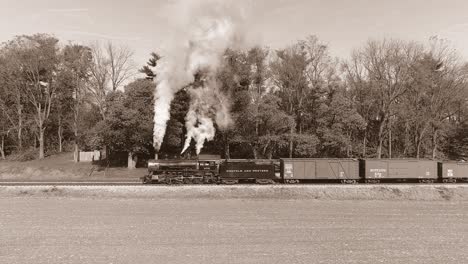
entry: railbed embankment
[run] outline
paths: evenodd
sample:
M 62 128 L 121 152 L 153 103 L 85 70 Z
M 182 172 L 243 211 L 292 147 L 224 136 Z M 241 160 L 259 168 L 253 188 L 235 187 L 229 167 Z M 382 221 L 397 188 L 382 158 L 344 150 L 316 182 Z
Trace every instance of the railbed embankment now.
M 407 200 L 418 201 L 468 201 L 468 185 L 459 184 L 447 185 L 418 185 L 402 184 L 384 185 L 268 185 L 264 186 L 250 185 L 225 186 L 221 185 L 189 186 L 150 186 L 146 185 L 138 186 L 0 186 L 0 197 L 63 197 L 86 198 L 160 199 L 278 199 L 301 200 L 388 200 L 403 201 Z

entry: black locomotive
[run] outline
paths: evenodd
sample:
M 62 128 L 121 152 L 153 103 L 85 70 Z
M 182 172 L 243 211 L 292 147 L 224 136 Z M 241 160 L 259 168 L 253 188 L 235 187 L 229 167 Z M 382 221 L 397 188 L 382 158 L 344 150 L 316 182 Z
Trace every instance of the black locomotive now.
M 217 183 L 219 178 L 219 158 L 202 158 L 195 160 L 172 159 L 166 160 L 150 160 L 148 163 L 148 175 L 142 178 L 144 183 L 163 183 L 170 184 L 177 183 L 190 184 Z
M 454 183 L 468 180 L 468 163 L 462 162 L 407 159 L 319 159 L 286 159 L 268 160 L 232 159 L 224 160 L 217 156 L 201 156 L 197 159 L 191 160 L 176 159 L 168 160 L 149 160 L 148 165 L 148 174 L 142 178 L 144 183 L 187 184 L 203 184 L 207 183 L 226 184 L 235 184 L 243 182 L 262 184 L 284 183 L 288 184 L 310 182 L 340 182 L 346 184 L 392 182 L 408 182 L 431 183 L 437 182 L 446 183 Z

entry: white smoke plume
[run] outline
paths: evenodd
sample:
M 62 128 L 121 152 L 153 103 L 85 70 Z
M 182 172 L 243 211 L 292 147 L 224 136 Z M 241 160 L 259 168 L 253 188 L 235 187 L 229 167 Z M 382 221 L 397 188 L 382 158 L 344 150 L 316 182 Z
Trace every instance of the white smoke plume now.
M 218 86 L 214 78 L 211 76 L 204 80 L 201 86 L 197 87 L 192 86 L 189 90 L 191 101 L 189 111 L 186 117 L 186 124 L 187 132 L 185 144 L 182 153 L 186 151 L 190 145 L 192 139 L 195 139 L 197 155 L 199 154 L 205 142 L 213 140 L 216 132 L 214 124 L 215 121 L 220 129 L 224 129 L 228 128 L 232 121 L 229 112 L 229 104 L 225 96 L 219 91 Z
M 173 30 L 173 38 L 170 45 L 163 54 L 157 69 L 157 87 L 155 93 L 154 120 L 155 124 L 153 137 L 155 149 L 159 150 L 165 135 L 167 122 L 170 117 L 170 105 L 175 95 L 180 89 L 189 87 L 189 92 L 191 96 L 191 104 L 186 119 L 187 133 L 184 151 L 189 147 L 192 138 L 196 143 L 197 153 L 199 153 L 205 141 L 214 139 L 215 132 L 214 121 L 220 129 L 228 127 L 230 123 L 229 108 L 228 100 L 220 92 L 213 77 L 220 65 L 224 51 L 228 48 L 239 48 L 244 40 L 246 8 L 248 4 L 244 1 L 226 0 L 196 0 L 191 1 L 179 1 L 175 3 L 170 13 L 175 13 L 176 19 Z M 194 75 L 199 72 L 206 72 L 206 79 L 201 87 L 193 87 Z

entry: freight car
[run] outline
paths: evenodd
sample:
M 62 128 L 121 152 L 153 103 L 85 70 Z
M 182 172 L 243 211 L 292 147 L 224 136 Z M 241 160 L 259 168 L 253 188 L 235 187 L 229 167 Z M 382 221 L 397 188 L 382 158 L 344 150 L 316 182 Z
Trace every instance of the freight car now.
M 365 159 L 361 160 L 351 159 L 289 159 L 285 158 L 277 160 L 249 160 L 245 159 L 231 160 L 222 160 L 218 157 L 201 157 L 196 160 L 151 160 L 148 164 L 148 175 L 142 178 L 144 183 L 163 183 L 170 184 L 177 183 L 190 184 L 214 183 L 221 184 L 236 184 L 242 182 L 248 182 L 260 184 L 283 183 L 287 184 L 313 182 L 340 182 L 346 184 L 392 182 L 408 182 L 431 183 L 435 182 L 452 183 L 459 181 L 468 181 L 468 163 L 448 161 L 440 162 L 429 160 L 403 159 Z
M 326 181 L 340 181 L 341 183 L 352 184 L 358 183 L 360 179 L 359 170 L 359 161 L 355 159 L 280 159 L 282 179 L 284 183 L 292 183 Z
M 468 181 L 468 163 L 466 162 L 449 161 L 445 161 L 443 162 L 439 162 L 438 165 L 438 170 L 439 180 L 444 183 L 455 183 L 458 181 Z
M 437 167 L 437 161 L 427 160 L 405 159 L 368 159 L 360 161 L 360 168 L 364 181 L 368 183 L 379 183 L 383 181 L 416 181 L 422 183 L 432 183 L 438 180 Z

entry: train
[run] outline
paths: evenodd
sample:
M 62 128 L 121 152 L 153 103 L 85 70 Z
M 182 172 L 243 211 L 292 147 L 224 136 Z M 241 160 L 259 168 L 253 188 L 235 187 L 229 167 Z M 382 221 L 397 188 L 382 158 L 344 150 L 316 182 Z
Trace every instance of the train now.
M 350 159 L 304 158 L 256 159 L 222 159 L 218 156 L 200 156 L 196 159 L 161 159 L 148 161 L 148 173 L 140 179 L 146 184 L 237 184 L 241 183 L 274 184 L 329 183 L 356 184 L 361 183 L 410 182 L 419 183 L 445 183 L 468 182 L 468 162 L 460 161 L 444 161 L 413 159 Z

